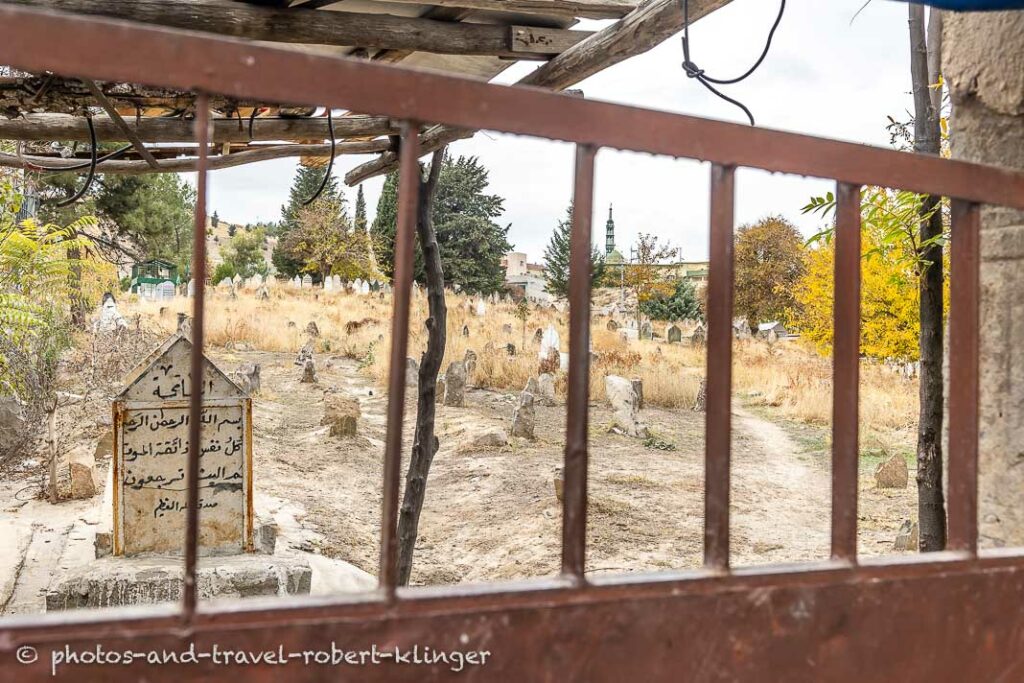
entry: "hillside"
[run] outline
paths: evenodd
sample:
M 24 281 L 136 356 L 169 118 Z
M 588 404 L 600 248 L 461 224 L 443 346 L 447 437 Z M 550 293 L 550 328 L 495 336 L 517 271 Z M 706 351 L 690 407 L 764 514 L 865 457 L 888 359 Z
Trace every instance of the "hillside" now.
M 209 237 L 207 248 L 210 262 L 213 267 L 222 262 L 221 249 L 227 246 L 231 240 L 231 232 L 232 226 L 236 232 L 243 232 L 246 227 L 242 224 L 234 224 L 221 219 L 215 228 L 208 216 L 206 226 Z M 278 238 L 273 236 L 268 236 L 263 251 L 263 256 L 268 268 L 268 272 L 273 272 L 271 257 Z

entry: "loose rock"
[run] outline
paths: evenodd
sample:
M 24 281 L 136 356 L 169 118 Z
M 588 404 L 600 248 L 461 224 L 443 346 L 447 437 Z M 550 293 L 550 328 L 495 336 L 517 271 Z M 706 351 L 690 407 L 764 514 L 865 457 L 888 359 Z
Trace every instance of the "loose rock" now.
M 257 363 L 245 363 L 236 370 L 233 374 L 233 378 L 238 386 L 246 393 L 251 395 L 259 393 L 261 388 L 261 378 L 260 380 L 261 366 Z
M 535 418 L 534 397 L 531 393 L 524 391 L 520 395 L 518 404 L 513 413 L 512 419 L 511 434 L 513 436 L 534 440 Z
M 330 426 L 329 434 L 333 436 L 346 437 L 355 436 L 357 432 L 358 421 L 361 415 L 360 406 L 358 400 L 339 393 L 329 393 L 324 396 L 325 408 L 325 414 L 320 424 Z
M 418 374 L 419 366 L 417 361 L 411 357 L 407 357 L 406 365 L 405 380 L 406 386 L 414 388 L 418 386 Z
M 536 392 L 530 392 L 544 405 L 552 406 L 556 405 L 555 384 L 554 376 L 549 373 L 541 373 L 536 380 Z
M 610 375 L 605 378 L 606 393 L 614 412 L 613 431 L 618 431 L 632 437 L 641 438 L 647 438 L 649 434 L 647 427 L 639 421 L 638 413 L 639 413 L 638 399 L 632 385 L 631 381 L 622 377 Z
M 467 375 L 465 361 L 454 361 L 448 367 L 445 378 L 445 386 L 444 405 L 454 407 L 464 407 L 465 403 L 464 398 L 464 394 Z
M 874 473 L 876 484 L 878 488 L 906 488 L 909 481 L 909 473 L 905 458 L 900 455 L 894 455 L 887 460 L 879 464 Z
M 82 445 L 73 449 L 68 455 L 70 479 L 70 494 L 72 499 L 83 499 L 95 496 L 99 489 L 98 478 L 96 474 L 96 467 L 94 451 L 94 447 L 87 445 Z
M 917 551 L 919 546 L 919 529 L 917 524 L 906 519 L 902 524 L 897 534 L 894 544 L 894 550 L 901 551 Z
M 300 383 L 314 383 L 318 382 L 314 359 L 310 358 L 305 361 L 303 368 L 303 374 Z
M 472 445 L 476 447 L 501 447 L 508 444 L 508 436 L 504 430 L 498 427 L 494 427 L 478 434 L 472 439 Z

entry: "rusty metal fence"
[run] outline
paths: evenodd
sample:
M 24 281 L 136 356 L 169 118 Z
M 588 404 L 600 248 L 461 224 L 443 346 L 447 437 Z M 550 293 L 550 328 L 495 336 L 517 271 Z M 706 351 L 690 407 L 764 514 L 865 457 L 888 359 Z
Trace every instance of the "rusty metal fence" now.
M 252 650 L 282 646 L 298 649 L 328 642 L 385 646 L 476 647 L 492 651 L 488 665 L 457 674 L 479 680 L 525 681 L 718 680 L 1022 680 L 1024 672 L 1018 653 L 1024 642 L 1024 557 L 1016 551 L 977 552 L 979 209 L 984 203 L 1024 209 L 1024 173 L 585 100 L 527 88 L 514 88 L 342 58 L 314 55 L 189 33 L 0 6 L 0 63 L 31 71 L 171 87 L 197 92 L 195 134 L 200 156 L 195 222 L 194 377 L 200 367 L 204 329 L 206 173 L 209 116 L 205 92 L 279 103 L 309 103 L 395 117 L 403 121 L 378 592 L 372 595 L 209 606 L 196 604 L 198 449 L 191 449 L 183 606 L 38 616 L 0 623 L 0 676 L 5 681 L 49 678 L 49 669 L 19 666 L 12 654 L 26 644 L 45 652 L 69 643 L 134 649 L 180 647 L 184 642 Z M 576 143 L 570 291 L 570 341 L 561 576 L 543 580 L 450 588 L 396 589 L 396 532 L 415 225 L 422 121 L 527 135 Z M 591 219 L 595 155 L 603 147 L 702 160 L 711 163 L 704 569 L 600 578 L 584 576 L 586 550 Z M 837 181 L 831 559 L 805 565 L 738 570 L 729 567 L 730 415 L 735 170 L 742 167 L 831 179 Z M 869 184 L 950 197 L 952 229 L 950 356 L 949 552 L 857 561 L 858 357 L 860 291 L 860 188 Z M 343 672 L 330 667 L 309 667 L 279 675 L 272 666 L 246 667 L 247 679 L 438 680 L 457 675 L 446 665 L 411 667 L 394 664 Z M 156 668 L 140 663 L 95 672 L 81 667 L 76 675 L 107 680 L 218 679 L 230 674 L 214 665 Z M 201 395 L 192 396 L 191 442 L 197 444 Z

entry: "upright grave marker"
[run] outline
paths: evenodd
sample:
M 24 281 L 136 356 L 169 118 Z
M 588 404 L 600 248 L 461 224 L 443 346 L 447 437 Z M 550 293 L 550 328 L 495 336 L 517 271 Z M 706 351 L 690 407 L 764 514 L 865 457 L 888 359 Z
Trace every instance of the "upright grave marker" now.
M 115 441 L 113 551 L 114 555 L 179 554 L 184 548 L 187 502 L 187 474 L 189 451 L 189 403 L 193 388 L 190 370 L 191 341 L 177 333 L 161 345 L 128 377 L 127 385 L 113 403 Z M 205 357 L 202 381 L 203 404 L 199 478 L 200 482 L 199 549 L 201 555 L 225 555 L 253 551 L 252 466 L 252 399 Z

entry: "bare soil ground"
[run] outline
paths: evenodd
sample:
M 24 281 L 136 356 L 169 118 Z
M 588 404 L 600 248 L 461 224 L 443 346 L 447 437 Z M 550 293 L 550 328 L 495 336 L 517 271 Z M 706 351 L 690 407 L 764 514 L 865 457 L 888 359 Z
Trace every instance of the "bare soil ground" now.
M 513 394 L 470 389 L 465 408 L 438 406 L 438 434 L 441 445 L 431 472 L 414 565 L 414 584 L 443 584 L 543 576 L 557 573 L 560 554 L 560 505 L 555 497 L 553 477 L 562 460 L 565 406 L 537 407 L 536 441 L 514 440 L 503 448 L 473 447 L 471 438 L 491 426 L 508 427 L 515 400 Z M 319 385 L 302 384 L 291 354 L 250 352 L 213 355 L 226 369 L 245 360 L 262 363 L 264 392 L 255 403 L 255 483 L 259 492 L 294 503 L 306 512 L 300 523 L 319 533 L 319 551 L 375 574 L 378 552 L 385 396 L 357 371 L 356 361 L 320 358 Z M 647 448 L 641 441 L 609 433 L 610 413 L 607 405 L 591 405 L 588 549 L 588 572 L 623 572 L 700 566 L 702 553 L 704 415 L 687 410 L 645 409 L 644 418 L 660 440 L 675 445 L 676 451 Z M 773 422 L 738 404 L 734 408 L 734 436 L 732 468 L 732 560 L 736 566 L 827 558 L 829 549 L 830 473 L 824 428 Z M 914 489 L 877 490 L 867 465 L 861 476 L 860 542 L 862 554 L 888 553 L 901 521 L 916 518 Z M 331 438 L 321 423 L 324 389 L 336 388 L 359 398 L 363 414 L 359 438 Z M 412 434 L 413 398 L 406 405 L 406 453 Z
M 213 349 L 209 356 L 227 372 L 244 362 L 261 363 L 263 391 L 255 400 L 254 439 L 256 506 L 283 527 L 278 546 L 322 555 L 318 562 L 342 561 L 375 575 L 378 555 L 386 397 L 353 360 L 318 353 L 319 384 L 303 384 L 292 353 Z M 536 441 L 514 439 L 502 448 L 473 446 L 473 437 L 492 427 L 508 428 L 517 397 L 511 393 L 473 388 L 467 391 L 465 408 L 438 406 L 438 434 L 441 445 L 430 475 L 412 576 L 413 584 L 428 585 L 505 580 L 555 575 L 560 565 L 561 508 L 554 491 L 554 476 L 563 459 L 565 406 L 537 406 Z M 591 404 L 587 572 L 617 573 L 698 567 L 702 562 L 704 415 L 690 410 L 647 407 L 641 414 L 659 441 L 675 450 L 652 449 L 639 440 L 609 433 L 610 410 L 603 402 Z M 765 407 L 747 406 L 738 398 L 733 409 L 732 492 L 732 561 L 734 566 L 825 559 L 829 551 L 830 475 L 826 428 L 780 419 Z M 90 532 L 100 523 L 101 495 L 87 501 L 65 501 L 56 506 L 34 497 L 39 475 L 11 474 L 0 485 L 0 538 L 7 550 L 0 565 L 0 613 L 39 612 L 54 569 L 70 562 L 88 561 Z M 902 490 L 877 490 L 871 473 L 877 458 L 862 458 L 859 521 L 861 554 L 888 554 L 902 520 L 916 518 L 914 485 Z M 357 438 L 332 438 L 322 424 L 325 391 L 337 390 L 359 399 L 363 411 Z M 314 592 L 347 591 L 372 585 L 371 576 L 326 570 L 323 575 L 349 577 L 314 588 Z M 95 402 L 95 429 L 86 429 L 83 437 L 109 427 L 109 404 Z M 415 407 L 411 391 L 406 407 L 404 452 L 409 452 Z M 98 463 L 102 482 L 109 462 Z

